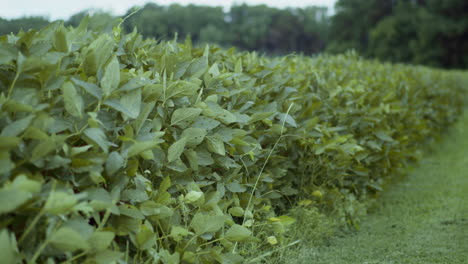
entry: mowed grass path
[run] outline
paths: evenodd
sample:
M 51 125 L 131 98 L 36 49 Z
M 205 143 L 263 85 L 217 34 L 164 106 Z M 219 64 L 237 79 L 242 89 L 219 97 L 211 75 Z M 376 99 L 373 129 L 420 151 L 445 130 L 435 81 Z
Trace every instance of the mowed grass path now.
M 363 220 L 358 231 L 335 236 L 326 245 L 315 247 L 303 245 L 300 249 L 292 249 L 288 252 L 287 263 L 335 264 L 440 264 L 468 264 L 468 113 L 466 113 L 454 127 L 446 134 L 440 142 L 434 145 L 432 153 L 428 154 L 409 174 L 404 180 L 388 188 L 378 200 L 379 206 L 371 212 Z

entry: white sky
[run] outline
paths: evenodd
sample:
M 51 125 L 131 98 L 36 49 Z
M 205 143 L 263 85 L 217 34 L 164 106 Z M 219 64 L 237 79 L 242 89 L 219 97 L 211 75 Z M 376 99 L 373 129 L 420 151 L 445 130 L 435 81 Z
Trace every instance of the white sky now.
M 41 15 L 53 20 L 58 19 L 68 19 L 71 15 L 90 8 L 98 8 L 105 11 L 109 11 L 116 15 L 121 15 L 127 11 L 130 7 L 137 5 L 141 6 L 148 2 L 153 2 L 162 5 L 168 5 L 174 3 L 178 3 L 184 5 L 191 3 L 200 5 L 221 6 L 227 8 L 235 3 L 240 4 L 245 2 L 250 5 L 263 4 L 280 8 L 289 7 L 302 7 L 314 5 L 324 6 L 332 8 L 336 0 L 0 0 L 0 17 L 9 19 L 24 16 Z

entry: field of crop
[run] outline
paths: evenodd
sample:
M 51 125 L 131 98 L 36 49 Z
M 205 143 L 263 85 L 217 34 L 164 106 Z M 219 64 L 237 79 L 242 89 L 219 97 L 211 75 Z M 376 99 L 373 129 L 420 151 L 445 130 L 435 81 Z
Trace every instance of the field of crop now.
M 273 252 L 289 243 L 289 231 L 298 216 L 287 210 L 297 205 L 308 206 L 319 223 L 322 213 L 333 212 L 338 223 L 355 227 L 365 200 L 380 192 L 387 181 L 404 173 L 407 163 L 417 160 L 425 146 L 459 118 L 465 103 L 466 73 L 367 61 L 352 53 L 335 56 L 308 57 L 296 55 L 274 58 L 212 46 L 194 48 L 188 39 L 183 43 L 145 40 L 135 32 L 125 36 L 117 26 L 109 35 L 88 31 L 86 18 L 78 28 L 67 28 L 57 21 L 41 30 L 0 37 L 0 251 L 3 263 L 241 263 L 262 261 L 253 252 Z

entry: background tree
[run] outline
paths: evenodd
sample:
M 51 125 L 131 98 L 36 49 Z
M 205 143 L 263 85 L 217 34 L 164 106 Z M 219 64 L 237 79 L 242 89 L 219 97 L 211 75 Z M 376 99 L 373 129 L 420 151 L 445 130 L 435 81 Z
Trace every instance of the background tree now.
M 329 32 L 330 39 L 326 50 L 333 53 L 340 53 L 349 49 L 353 49 L 364 55 L 367 50 L 369 39 L 369 33 L 373 27 L 381 20 L 391 14 L 393 5 L 396 0 L 338 0 L 335 6 L 335 14 L 331 17 L 330 34 Z
M 3 35 L 12 33 L 16 34 L 18 32 L 22 29 L 23 31 L 27 31 L 31 29 L 35 29 L 38 30 L 44 27 L 50 23 L 49 20 L 43 17 L 39 16 L 33 16 L 29 17 L 24 17 L 16 19 L 12 19 L 10 20 L 0 18 L 0 35 Z
M 109 13 L 100 10 L 96 10 L 90 9 L 91 10 L 86 10 L 73 15 L 66 21 L 65 25 L 69 26 L 70 25 L 76 27 L 80 24 L 81 20 L 87 15 L 90 15 L 89 22 L 89 28 L 95 31 L 106 32 L 110 32 L 114 26 L 115 26 L 119 23 L 118 18 Z

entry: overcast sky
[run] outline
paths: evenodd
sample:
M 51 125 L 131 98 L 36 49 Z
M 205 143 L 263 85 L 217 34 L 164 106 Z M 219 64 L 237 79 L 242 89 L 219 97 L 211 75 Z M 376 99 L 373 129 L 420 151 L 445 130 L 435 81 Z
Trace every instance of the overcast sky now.
M 244 2 L 250 5 L 261 4 L 283 8 L 286 7 L 301 7 L 313 5 L 318 5 L 332 8 L 336 0 L 0 0 L 0 17 L 5 18 L 17 18 L 23 16 L 41 15 L 53 20 L 58 19 L 66 19 L 74 14 L 89 8 L 97 8 L 109 11 L 116 15 L 120 15 L 124 13 L 131 7 L 137 5 L 143 5 L 148 2 L 153 2 L 162 5 L 168 5 L 173 3 L 177 3 L 185 5 L 191 3 L 201 5 L 222 6 L 226 8 L 235 3 L 239 4 Z

